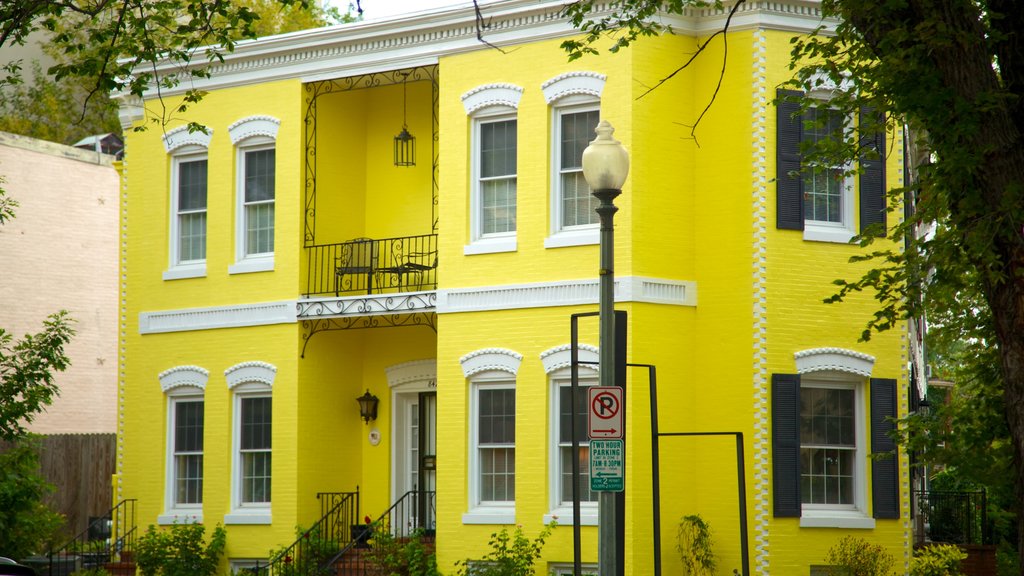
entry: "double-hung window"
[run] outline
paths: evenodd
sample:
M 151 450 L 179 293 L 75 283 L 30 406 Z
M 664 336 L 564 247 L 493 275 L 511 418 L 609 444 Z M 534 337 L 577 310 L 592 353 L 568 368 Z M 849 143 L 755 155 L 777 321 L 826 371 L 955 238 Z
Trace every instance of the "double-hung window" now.
M 171 264 L 169 273 L 165 278 L 205 276 L 205 269 L 207 245 L 207 199 L 208 161 L 205 154 L 189 154 L 177 156 L 173 159 L 172 191 L 171 252 Z
M 229 135 L 237 148 L 236 221 L 235 249 L 236 261 L 229 268 L 229 274 L 268 271 L 274 269 L 276 178 L 276 159 L 275 140 L 279 124 L 277 119 L 265 116 L 254 116 L 239 121 L 229 126 Z
M 273 465 L 272 455 L 273 421 L 273 407 L 271 390 L 276 370 L 272 365 L 261 362 L 244 362 L 225 371 L 229 388 L 233 394 L 233 429 L 232 490 L 231 510 L 225 517 L 225 524 L 271 524 L 271 516 Z
M 556 76 L 543 83 L 541 87 L 545 100 L 551 108 L 551 125 L 550 234 L 545 240 L 545 248 L 598 244 L 598 216 L 595 210 L 599 203 L 592 195 L 582 172 L 582 152 L 596 136 L 595 129 L 600 119 L 600 102 L 606 79 L 603 74 L 584 71 L 573 71 Z
M 470 238 L 463 251 L 466 255 L 513 251 L 517 249 L 516 239 L 518 202 L 517 193 L 518 131 L 517 108 L 524 89 L 514 85 L 502 83 L 479 86 L 462 95 L 462 101 L 468 117 L 470 131 L 469 154 L 471 165 L 469 204 Z
M 169 131 L 163 138 L 166 151 L 171 154 L 170 171 L 169 266 L 162 276 L 166 280 L 199 277 L 206 275 L 207 233 L 208 165 L 207 152 L 212 134 L 211 130 L 191 132 L 185 126 Z
M 808 383 L 800 387 L 800 435 L 801 503 L 806 506 L 855 507 L 858 478 L 857 470 L 859 450 L 858 441 L 858 425 L 856 393 L 853 384 L 834 384 L 826 387 L 820 384 Z
M 242 506 L 253 504 L 268 504 L 271 500 L 271 398 L 264 396 L 250 397 L 244 396 L 239 399 L 240 437 L 239 449 L 240 481 L 241 485 L 240 502 Z
M 479 232 L 481 238 L 507 236 L 516 234 L 517 192 L 517 120 L 513 118 L 498 118 L 478 121 L 477 126 L 479 151 L 478 156 Z
M 203 475 L 203 443 L 204 421 L 204 402 L 202 398 L 182 398 L 172 400 L 173 436 L 173 503 L 176 508 L 202 505 Z
M 815 98 L 812 106 L 801 110 L 801 100 L 806 97 L 800 92 L 780 90 L 778 94 L 777 115 L 777 195 L 777 227 L 781 229 L 803 230 L 805 240 L 847 243 L 858 230 L 862 233 L 872 225 L 886 225 L 885 170 L 885 133 L 867 134 L 860 128 L 869 125 L 870 111 L 862 111 L 858 125 L 857 139 L 863 153 L 858 162 L 858 176 L 851 175 L 851 166 L 832 166 L 805 162 L 802 155 L 807 149 L 843 139 L 850 140 L 854 133 L 854 120 L 829 107 L 826 95 L 816 92 L 807 98 Z
M 478 387 L 476 391 L 477 399 L 476 439 L 477 457 L 479 464 L 479 503 L 485 505 L 515 502 L 515 390 L 513 386 L 492 385 Z
M 845 372 L 835 368 L 858 363 L 863 366 L 868 364 L 855 357 L 843 358 L 843 350 L 832 348 L 808 351 L 799 361 L 805 364 L 818 363 L 822 369 L 799 374 L 774 374 L 772 378 L 772 433 L 773 507 L 775 517 L 798 517 L 803 527 L 874 528 L 876 519 L 896 519 L 901 515 L 898 493 L 898 461 L 892 454 L 896 447 L 888 436 L 892 429 L 892 420 L 897 415 L 896 398 L 896 381 L 888 379 L 865 379 L 862 368 L 854 366 L 857 372 Z M 866 398 L 870 392 L 870 411 Z
M 204 394 L 209 372 L 191 364 L 170 369 L 160 374 L 160 383 L 167 400 L 165 499 L 164 512 L 158 516 L 158 524 L 203 522 L 204 456 L 205 407 Z
M 580 380 L 574 407 L 572 400 L 572 391 L 569 377 L 560 377 L 554 379 L 554 396 L 552 405 L 555 421 L 552 430 L 553 443 L 552 474 L 552 489 L 553 495 L 551 519 L 557 516 L 562 522 L 572 518 L 573 492 L 572 494 L 573 460 L 577 461 L 580 475 L 578 489 L 581 506 L 581 525 L 596 525 L 597 517 L 597 493 L 590 490 L 589 456 L 589 440 L 587 431 L 588 413 L 587 404 L 588 388 L 596 383 L 592 378 Z M 572 412 L 575 411 L 576 425 L 575 435 L 578 442 L 578 449 L 574 451 L 572 445 L 573 434 L 572 421 Z M 549 517 L 545 516 L 545 521 L 549 521 Z

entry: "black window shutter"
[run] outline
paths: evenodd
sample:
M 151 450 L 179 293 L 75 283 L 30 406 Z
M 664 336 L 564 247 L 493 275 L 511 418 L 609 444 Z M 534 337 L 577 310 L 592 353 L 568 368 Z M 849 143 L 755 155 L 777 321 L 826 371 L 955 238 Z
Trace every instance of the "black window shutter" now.
M 898 460 L 895 453 L 896 445 L 889 433 L 895 428 L 892 419 L 897 416 L 897 408 L 896 379 L 876 379 L 870 380 L 871 412 L 870 416 L 871 428 L 871 449 L 873 457 L 871 461 L 873 494 L 873 516 L 878 519 L 898 519 L 900 515 L 898 489 Z M 887 453 L 887 456 L 875 456 Z
M 802 92 L 779 89 L 777 93 L 777 172 L 776 176 L 777 192 L 776 210 L 777 214 L 777 228 L 783 229 L 804 230 L 803 183 L 800 173 L 800 144 L 802 136 L 802 119 L 799 115 L 800 104 L 792 99 L 802 96 Z
M 860 230 L 862 234 L 869 225 L 881 223 L 884 230 L 886 223 L 885 155 L 886 151 L 886 138 L 884 130 L 871 134 L 860 134 L 861 145 L 876 150 L 878 157 L 862 154 L 860 159 L 861 169 L 859 180 L 860 196 Z M 874 114 L 873 109 L 865 107 L 861 109 L 861 125 L 864 125 L 863 119 Z M 885 236 L 883 231 L 879 236 Z
M 772 451 L 773 473 L 773 511 L 775 517 L 801 517 L 800 465 L 800 376 L 795 374 L 772 374 Z

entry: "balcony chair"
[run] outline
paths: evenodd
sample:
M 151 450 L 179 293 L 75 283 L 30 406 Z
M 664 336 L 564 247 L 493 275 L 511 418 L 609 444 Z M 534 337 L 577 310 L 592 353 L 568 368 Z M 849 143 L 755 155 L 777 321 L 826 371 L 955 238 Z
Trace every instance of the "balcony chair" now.
M 381 274 L 395 275 L 399 291 L 413 287 L 423 290 L 428 286 L 433 287 L 437 282 L 430 282 L 430 275 L 436 272 L 438 261 L 438 254 L 436 248 L 422 251 L 416 251 L 404 252 L 402 242 L 396 242 L 393 248 L 393 261 L 395 265 L 379 269 Z M 410 282 L 410 277 L 414 277 L 415 282 Z
M 340 248 L 341 253 L 337 260 L 335 275 L 335 292 L 337 297 L 342 292 L 360 291 L 365 288 L 367 294 L 372 294 L 374 289 L 374 279 L 378 257 L 378 249 L 377 242 L 369 238 L 356 238 L 342 244 Z

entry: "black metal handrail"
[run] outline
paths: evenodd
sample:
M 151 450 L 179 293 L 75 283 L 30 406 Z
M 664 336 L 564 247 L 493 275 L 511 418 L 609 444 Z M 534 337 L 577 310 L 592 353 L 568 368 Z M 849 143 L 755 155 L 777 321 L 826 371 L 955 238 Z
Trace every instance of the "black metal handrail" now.
M 437 233 L 381 239 L 359 238 L 339 243 L 306 246 L 308 270 L 305 296 L 330 296 L 411 292 L 437 290 Z
M 82 570 L 103 569 L 106 564 L 129 560 L 133 551 L 137 530 L 135 499 L 127 499 L 120 502 L 103 516 L 92 519 L 84 530 L 59 547 L 50 549 L 46 557 L 46 567 L 40 566 L 38 572 L 47 576 L 58 576 Z
M 432 540 L 436 529 L 436 491 L 411 490 L 400 497 L 395 503 L 368 526 L 368 530 L 387 530 L 394 539 L 401 540 L 408 539 L 418 534 Z M 365 574 L 369 561 L 363 554 L 354 555 L 353 550 L 359 548 L 379 548 L 379 542 L 372 540 L 372 533 L 367 533 L 360 538 L 356 538 L 321 566 L 321 573 L 331 572 L 339 576 L 353 575 L 358 576 Z
M 912 502 L 912 514 L 918 529 L 916 537 L 918 543 L 930 542 L 954 544 L 990 544 L 991 532 L 987 514 L 987 500 L 985 491 L 968 492 L 964 491 L 914 491 Z
M 258 566 L 251 572 L 262 575 L 312 576 L 324 574 L 325 559 L 333 558 L 338 552 L 351 544 L 353 534 L 350 527 L 359 524 L 359 491 L 358 486 L 355 492 L 330 492 L 318 493 L 317 497 L 321 502 L 321 518 L 308 529 L 298 536 L 296 541 L 272 558 L 267 566 Z

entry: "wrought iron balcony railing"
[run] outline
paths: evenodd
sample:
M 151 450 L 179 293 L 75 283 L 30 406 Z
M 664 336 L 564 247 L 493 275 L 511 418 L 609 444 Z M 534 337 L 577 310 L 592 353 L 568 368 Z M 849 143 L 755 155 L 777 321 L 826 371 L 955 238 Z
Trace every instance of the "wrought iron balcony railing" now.
M 934 491 L 913 491 L 912 512 L 915 524 L 915 541 L 920 544 L 927 542 L 943 543 L 963 545 L 968 544 L 989 544 L 991 539 L 990 527 L 987 515 L 987 504 L 985 492 Z
M 346 242 L 311 246 L 307 247 L 308 272 L 305 296 L 317 296 L 366 295 L 437 290 L 437 234 L 421 235 L 382 239 L 358 238 Z

